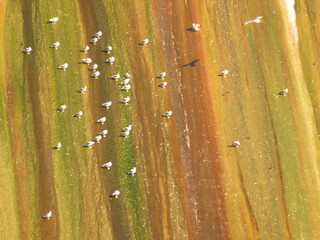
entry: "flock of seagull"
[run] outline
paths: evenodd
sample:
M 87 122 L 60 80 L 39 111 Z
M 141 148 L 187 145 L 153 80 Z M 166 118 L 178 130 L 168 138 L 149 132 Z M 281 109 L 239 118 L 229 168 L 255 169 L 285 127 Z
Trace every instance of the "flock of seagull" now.
M 84 144 L 83 147 L 87 147 L 89 148 L 96 143 L 97 143 L 104 137 L 108 134 L 108 130 L 104 129 L 96 136 L 91 140 Z M 129 73 L 123 75 L 124 79 L 119 85 L 122 85 L 121 90 L 127 92 L 131 89 L 130 80 L 131 77 Z M 101 73 L 97 70 L 98 68 L 98 64 L 94 64 L 87 69 L 93 73 L 89 77 L 95 79 L 99 77 Z M 129 125 L 121 130 L 121 137 L 127 138 L 130 134 L 133 125 Z M 95 45 L 100 39 L 102 35 L 102 31 L 99 31 L 93 35 L 89 43 Z M 263 17 L 259 16 L 254 19 L 244 22 L 245 25 L 252 23 L 260 23 Z M 192 23 L 191 31 L 197 32 L 200 31 L 201 24 L 196 23 Z M 131 100 L 130 96 L 129 96 L 123 98 L 118 102 L 127 105 Z M 112 64 L 116 61 L 115 57 L 111 56 L 105 60 L 105 63 Z M 110 196 L 110 198 L 118 198 L 120 194 L 120 190 L 115 190 Z M 79 63 L 84 64 L 91 64 L 93 59 L 89 58 L 85 58 Z M 102 104 L 101 107 L 104 108 L 109 109 L 112 104 L 112 101 L 109 101 Z M 110 161 L 100 166 L 109 170 L 112 166 L 112 162 Z M 54 24 L 58 22 L 59 18 L 57 17 L 53 17 L 46 23 Z M 110 54 L 113 50 L 112 46 L 108 46 L 102 51 L 108 54 Z M 68 63 L 64 63 L 57 68 L 64 71 L 69 67 Z M 57 112 L 64 112 L 68 105 L 62 105 L 57 108 Z M 162 117 L 170 118 L 173 112 L 171 110 L 165 112 Z M 133 167 L 127 174 L 133 176 L 136 174 L 137 168 Z M 166 72 L 162 72 L 155 77 L 163 80 L 166 76 Z M 80 111 L 72 115 L 75 118 L 81 118 L 84 112 Z M 223 70 L 217 76 L 225 77 L 229 72 L 228 70 Z M 240 141 L 234 141 L 229 147 L 240 147 Z M 148 38 L 142 40 L 137 44 L 141 45 L 147 45 L 149 41 Z M 60 42 L 55 42 L 49 47 L 56 49 L 61 45 Z M 104 124 L 106 121 L 106 117 L 102 117 L 95 122 L 97 123 Z M 119 80 L 121 77 L 119 73 L 118 73 L 110 77 L 113 80 Z M 49 219 L 52 215 L 52 211 L 49 212 L 41 217 L 44 219 Z M 32 52 L 32 47 L 28 47 L 23 50 L 23 53 L 28 54 Z M 288 92 L 288 88 L 286 88 L 281 91 L 277 94 L 285 96 Z M 86 86 L 79 88 L 78 92 L 83 94 L 87 90 Z M 164 81 L 157 86 L 164 89 L 167 85 L 167 83 L 168 82 Z M 91 48 L 87 45 L 80 51 L 85 53 Z M 59 149 L 63 146 L 59 141 L 53 149 Z

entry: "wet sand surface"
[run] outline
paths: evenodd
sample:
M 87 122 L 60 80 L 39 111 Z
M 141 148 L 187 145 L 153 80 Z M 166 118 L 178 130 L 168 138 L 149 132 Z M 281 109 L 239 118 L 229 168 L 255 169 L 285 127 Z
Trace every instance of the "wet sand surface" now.
M 23 1 L 19 3 L 3 1 L 5 12 L 0 28 L 10 41 L 3 45 L 5 67 L 0 67 L 0 74 L 4 80 L 0 89 L 0 119 L 4 127 L 0 137 L 9 146 L 1 156 L 2 166 L 15 177 L 3 176 L 14 195 L 8 193 L 1 202 L 13 204 L 11 218 L 0 214 L 0 235 L 5 239 L 63 239 L 315 239 L 320 236 L 319 221 L 319 143 L 318 136 L 319 116 L 317 107 L 319 103 L 318 41 L 316 27 L 320 22 L 313 11 L 319 4 L 315 2 L 276 2 L 231 1 L 226 2 L 186 0 L 140 1 L 91 1 L 79 0 L 66 3 L 58 1 L 49 6 L 44 2 Z M 128 92 L 119 91 L 119 81 L 109 79 L 113 74 L 130 72 L 132 89 Z M 87 56 L 99 65 L 100 77 L 96 79 L 89 78 L 88 66 L 78 62 Z M 108 129 L 108 135 L 89 149 L 81 147 L 104 129 Z M 100 30 L 104 33 L 96 45 L 88 43 L 94 33 Z M 121 129 L 129 124 L 133 126 L 129 138 L 120 137 Z M 244 21 L 263 15 L 262 23 L 244 25 Z M 56 113 L 56 107 L 65 103 L 69 106 L 64 113 Z M 27 46 L 32 46 L 34 50 L 28 57 L 20 52 Z M 4 230 L 9 224 L 20 230 L 11 235 Z M 56 51 L 48 47 L 58 39 L 63 44 Z M 47 19 L 58 15 L 60 19 L 57 24 L 46 24 Z M 119 199 L 112 199 L 108 196 L 118 188 L 121 192 Z M 200 32 L 190 31 L 192 23 L 201 23 Z M 81 110 L 85 113 L 81 119 L 72 119 L 72 114 Z M 123 96 L 131 96 L 129 105 L 118 103 Z M 49 210 L 54 211 L 51 220 L 40 219 Z M 102 169 L 101 165 L 111 160 L 113 164 L 111 170 Z M 70 67 L 64 72 L 56 68 L 66 61 Z M 111 100 L 113 105 L 107 110 L 100 107 L 102 103 Z M 133 166 L 137 166 L 137 173 L 134 177 L 126 174 Z M 111 54 L 101 52 L 110 43 L 114 48 Z M 104 126 L 94 122 L 104 116 L 108 117 Z M 110 56 L 116 56 L 115 64 L 103 63 Z M 286 97 L 277 94 L 285 87 L 290 89 Z M 76 91 L 83 86 L 88 86 L 88 91 L 82 95 Z M 51 148 L 60 140 L 63 146 L 59 151 Z M 137 43 L 146 37 L 150 41 L 145 47 Z M 171 109 L 174 114 L 168 119 L 161 115 Z M 230 73 L 224 77 L 217 76 L 225 68 Z M 238 148 L 229 146 L 236 140 L 242 142 Z M 168 73 L 165 79 L 155 78 L 161 72 Z M 91 46 L 88 53 L 79 52 L 86 45 Z M 157 86 L 164 80 L 169 85 L 163 89 Z M 308 40 L 301 41 L 301 36 L 309 36 Z M 305 52 L 310 53 L 311 61 Z M 10 164 L 3 164 L 9 159 Z

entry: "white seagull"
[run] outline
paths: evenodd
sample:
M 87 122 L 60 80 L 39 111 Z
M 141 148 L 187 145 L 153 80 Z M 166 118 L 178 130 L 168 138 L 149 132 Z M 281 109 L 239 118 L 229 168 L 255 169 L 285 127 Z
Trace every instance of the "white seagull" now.
M 87 143 L 82 146 L 84 147 L 88 147 L 89 148 L 96 143 L 93 141 L 88 141 Z
M 128 78 L 124 79 L 122 82 L 121 81 L 119 85 L 125 85 L 129 84 L 130 80 L 131 82 L 130 78 Z
M 147 45 L 148 41 L 149 42 L 148 38 L 144 39 L 139 42 L 139 45 Z
M 229 72 L 228 70 L 225 70 L 221 71 L 218 75 L 218 76 L 222 76 L 222 77 L 226 76 Z
M 235 141 L 233 142 L 232 142 L 231 146 L 234 147 L 239 147 L 240 145 L 240 141 Z
M 129 126 L 125 127 L 120 131 L 125 132 L 130 132 L 132 128 L 132 125 L 127 125 Z
M 259 16 L 255 18 L 255 19 L 247 21 L 244 23 L 246 25 L 252 23 L 260 23 L 262 20 L 263 16 Z
M 103 117 L 99 119 L 95 122 L 98 123 L 104 124 L 106 120 L 106 117 Z
M 161 73 L 156 76 L 157 78 L 161 78 L 162 79 L 166 77 L 166 72 L 163 72 Z
M 85 86 L 81 87 L 78 91 L 78 92 L 83 94 L 87 89 L 87 86 Z
M 83 112 L 81 111 L 78 112 L 73 115 L 74 118 L 81 118 L 81 117 L 83 114 Z
M 86 45 L 81 51 L 81 52 L 85 52 L 85 53 L 90 49 L 88 45 Z
M 113 57 L 109 57 L 109 58 L 105 60 L 105 62 L 110 64 L 114 63 L 115 59 L 115 57 L 111 56 Z
M 30 47 L 28 47 L 24 49 L 23 51 L 24 52 L 22 53 L 29 54 L 32 52 L 32 48 Z
M 80 62 L 84 64 L 88 64 L 92 63 L 92 59 L 90 58 L 86 58 L 82 59 L 82 62 Z
M 96 32 L 93 36 L 93 37 L 98 38 L 100 38 L 102 36 L 102 32 L 100 31 Z
M 68 69 L 68 64 L 66 63 L 63 64 L 58 67 L 59 70 L 62 70 L 66 71 L 67 67 Z
M 45 219 L 49 220 L 52 215 L 52 211 L 49 211 L 49 212 L 41 217 L 44 219 Z
M 166 81 L 162 82 L 159 86 L 158 84 L 158 87 L 163 88 L 165 88 L 167 86 L 167 82 Z
M 61 142 L 58 142 L 54 148 L 54 149 L 59 150 L 60 149 L 62 145 Z
M 111 197 L 114 198 L 118 198 L 120 194 L 120 191 L 119 190 L 115 190 L 112 194 Z
M 200 31 L 200 27 L 201 25 L 196 23 L 192 23 L 192 27 L 193 31 Z
M 281 95 L 286 96 L 286 95 L 288 92 L 288 88 L 286 88 L 284 89 L 277 94 Z
M 112 162 L 108 161 L 110 162 L 105 163 L 100 167 L 102 168 L 107 168 L 109 170 L 112 166 Z
M 95 72 L 90 75 L 91 78 L 95 78 L 95 79 L 99 77 L 100 76 L 100 72 L 98 71 Z
M 110 54 L 113 48 L 113 47 L 109 45 L 102 51 L 109 54 Z
M 120 74 L 118 73 L 116 74 L 111 76 L 111 79 L 116 80 L 118 80 L 120 78 Z
M 121 89 L 123 91 L 129 92 L 127 91 L 131 89 L 131 85 L 129 84 L 124 85 Z
M 173 112 L 171 111 L 167 111 L 161 116 L 168 118 L 170 118 L 170 116 L 171 116 Z
M 107 133 L 108 135 L 108 131 L 109 130 L 105 129 L 103 130 L 98 134 L 101 135 L 102 137 L 106 137 Z
M 100 143 L 99 142 L 102 138 L 103 137 L 99 134 L 93 138 L 92 141 L 96 142 Z
M 132 76 L 128 73 L 125 73 L 123 77 L 126 79 L 130 79 L 131 77 Z
M 124 104 L 128 104 L 131 99 L 130 96 L 129 96 L 122 98 L 120 101 L 120 103 Z
M 90 41 L 90 43 L 95 45 L 98 41 L 99 39 L 95 37 L 93 37 Z
M 62 105 L 58 107 L 57 110 L 59 112 L 64 112 L 64 111 L 67 107 L 67 105 Z
M 56 23 L 59 19 L 59 17 L 54 17 L 50 19 L 49 19 L 47 23 Z
M 136 172 L 136 167 L 134 167 L 129 171 L 126 173 L 129 175 L 134 176 Z
M 101 106 L 101 107 L 109 109 L 108 108 L 112 105 L 112 101 L 110 101 L 103 103 Z
M 98 64 L 93 64 L 92 66 L 88 68 L 89 69 L 87 70 L 94 71 L 98 68 Z
M 51 48 L 57 49 L 61 44 L 59 43 L 61 42 L 57 42 L 53 43 L 50 47 Z

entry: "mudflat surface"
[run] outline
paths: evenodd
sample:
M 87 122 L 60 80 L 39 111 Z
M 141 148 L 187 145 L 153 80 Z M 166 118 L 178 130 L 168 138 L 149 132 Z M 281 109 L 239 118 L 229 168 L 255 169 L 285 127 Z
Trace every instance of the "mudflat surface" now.
M 0 66 L 0 142 L 0 239 L 7 239 L 209 239 L 316 239 L 320 238 L 319 175 L 319 39 L 317 10 L 320 6 L 317 1 L 179 1 L 175 0 L 151 1 L 91 1 L 77 0 L 48 2 L 27 0 L 19 1 L 2 0 L 0 4 L 0 58 L 3 62 Z M 120 81 L 111 80 L 111 75 L 131 73 L 131 88 L 128 92 L 120 91 Z M 89 65 L 79 63 L 88 56 L 99 66 L 100 75 L 98 79 L 90 78 Z M 89 149 L 82 146 L 104 129 L 108 129 L 108 135 Z M 88 43 L 96 31 L 102 31 L 103 35 L 96 45 Z M 121 129 L 130 124 L 133 129 L 127 138 L 121 137 Z M 243 24 L 258 16 L 263 16 L 261 23 Z M 191 23 L 201 23 L 200 32 L 191 31 Z M 131 101 L 127 105 L 118 103 L 124 96 L 131 96 Z M 109 160 L 114 164 L 109 171 L 100 167 Z M 105 101 L 113 101 L 109 110 L 99 107 Z M 49 221 L 40 217 L 50 210 L 54 213 Z M 118 199 L 108 197 L 117 189 L 122 191 Z M 56 69 L 65 62 L 70 65 L 66 72 Z M 114 46 L 110 55 L 101 51 L 108 45 Z M 60 20 L 55 24 L 47 24 L 48 19 L 58 16 Z M 126 173 L 134 166 L 138 168 L 135 177 Z M 68 108 L 63 112 L 56 112 L 57 107 L 65 103 Z M 49 48 L 56 40 L 62 44 L 57 50 Z M 30 55 L 21 52 L 29 45 L 34 49 Z M 111 55 L 117 60 L 112 65 L 104 62 Z M 108 117 L 104 125 L 95 122 L 102 116 Z M 81 110 L 84 114 L 79 120 L 71 116 Z M 174 111 L 170 119 L 162 116 L 168 110 Z M 76 91 L 86 85 L 88 89 L 83 95 Z M 137 44 L 147 37 L 150 42 L 144 46 Z M 225 77 L 217 76 L 224 69 L 230 71 Z M 90 49 L 86 54 L 79 50 L 88 44 Z M 241 141 L 240 147 L 231 147 L 232 141 Z M 289 91 L 285 96 L 277 94 L 286 87 Z M 155 77 L 162 72 L 166 72 L 165 80 Z M 163 81 L 169 82 L 166 88 L 157 87 Z M 63 143 L 60 150 L 52 149 L 59 142 Z

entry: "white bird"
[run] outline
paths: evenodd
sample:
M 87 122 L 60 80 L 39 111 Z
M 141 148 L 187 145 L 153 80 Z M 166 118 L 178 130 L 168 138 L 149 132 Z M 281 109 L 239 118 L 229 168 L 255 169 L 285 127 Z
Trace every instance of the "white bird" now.
M 122 82 L 121 81 L 119 85 L 125 85 L 129 84 L 130 80 L 131 82 L 130 78 L 126 78 L 128 79 L 124 79 Z
M 157 78 L 165 78 L 166 76 L 166 72 L 163 72 L 159 74 L 158 73 Z
M 94 71 L 98 68 L 98 64 L 94 64 L 89 68 L 88 69 L 88 70 L 93 71 Z
M 63 64 L 58 67 L 59 70 L 64 70 L 64 71 L 68 68 L 68 64 L 66 63 Z
M 100 31 L 96 32 L 93 36 L 93 37 L 98 38 L 100 38 L 102 36 L 102 32 Z
M 139 45 L 145 45 L 149 42 L 148 38 L 144 39 L 139 42 Z
M 131 85 L 129 84 L 125 85 L 120 89 L 123 91 L 129 92 L 127 91 L 131 89 Z
M 88 45 L 86 45 L 81 51 L 81 52 L 85 52 L 85 53 L 90 49 Z
M 113 57 L 109 57 L 109 58 L 105 60 L 105 62 L 111 64 L 115 61 L 115 57 L 111 56 Z
M 58 142 L 54 148 L 54 149 L 59 150 L 60 149 L 62 145 L 61 142 Z
M 102 136 L 98 134 L 98 135 L 93 138 L 92 141 L 97 142 L 99 142 L 102 138 Z
M 96 143 L 93 141 L 88 141 L 87 143 L 82 146 L 84 147 L 88 147 L 89 148 Z
M 201 25 L 196 23 L 192 23 L 192 27 L 193 31 L 200 31 L 200 27 Z
M 113 47 L 109 45 L 102 51 L 107 53 L 110 54 L 113 49 Z
M 28 47 L 24 49 L 23 51 L 24 52 L 22 53 L 29 54 L 32 52 L 32 48 L 30 47 Z
M 281 95 L 286 96 L 286 95 L 288 92 L 288 88 L 286 88 L 284 89 L 277 94 Z
M 121 133 L 120 136 L 126 138 L 130 135 L 130 131 L 125 131 Z
M 92 59 L 90 58 L 84 58 L 84 60 L 83 58 L 81 63 L 88 64 L 92 63 Z
M 132 125 L 127 125 L 129 126 L 125 127 L 120 131 L 125 132 L 130 132 L 132 128 Z
M 255 18 L 255 19 L 247 21 L 244 23 L 246 25 L 250 23 L 260 23 L 262 20 L 263 16 L 259 16 Z
M 54 43 L 49 47 L 51 48 L 55 48 L 56 49 L 61 45 L 60 42 L 56 42 Z
M 49 212 L 41 217 L 44 219 L 45 219 L 49 220 L 52 215 L 52 211 L 49 211 Z
M 87 86 L 85 86 L 81 87 L 78 91 L 78 92 L 83 94 L 87 89 Z
M 124 104 L 128 104 L 131 99 L 130 96 L 129 96 L 122 98 L 120 101 L 120 103 Z
M 221 71 L 218 75 L 218 76 L 222 76 L 222 77 L 226 76 L 229 72 L 228 70 L 225 70 Z
M 101 106 L 101 107 L 109 109 L 108 108 L 112 105 L 112 101 L 110 101 L 103 103 Z
M 239 147 L 240 145 L 240 141 L 235 141 L 233 142 L 232 142 L 231 146 L 234 147 Z
M 135 176 L 134 175 L 136 172 L 136 167 L 134 167 L 129 171 L 126 173 L 129 175 Z
M 102 137 L 106 137 L 107 133 L 108 135 L 108 131 L 109 130 L 105 129 L 103 130 L 98 134 L 101 135 Z
M 110 77 L 112 78 L 110 79 L 117 80 L 120 78 L 120 74 L 118 73 L 116 74 Z
M 91 78 L 95 78 L 95 79 L 99 77 L 100 76 L 100 72 L 98 71 L 95 72 L 90 75 Z
M 112 166 L 112 162 L 108 161 L 110 162 L 105 163 L 100 167 L 102 168 L 107 168 L 109 170 Z
M 98 41 L 99 39 L 95 37 L 93 37 L 90 41 L 90 43 L 95 45 Z
M 126 79 L 130 79 L 131 77 L 132 76 L 128 73 L 126 73 L 122 76 Z
M 167 82 L 166 81 L 162 82 L 159 86 L 158 84 L 158 87 L 163 88 L 165 88 L 167 86 Z
M 163 117 L 170 118 L 170 116 L 171 116 L 173 112 L 171 111 L 166 111 L 163 115 Z
M 81 111 L 78 112 L 73 115 L 74 118 L 81 118 L 81 117 L 83 114 L 83 112 Z
M 112 194 L 111 197 L 114 198 L 118 198 L 120 194 L 120 191 L 119 190 L 115 190 Z
M 57 110 L 59 112 L 64 112 L 64 111 L 67 107 L 67 105 L 62 105 L 58 107 Z
M 99 119 L 95 122 L 98 123 L 104 124 L 106 120 L 106 117 L 103 117 Z
M 54 17 L 50 19 L 49 19 L 47 23 L 56 23 L 59 19 L 59 17 Z

